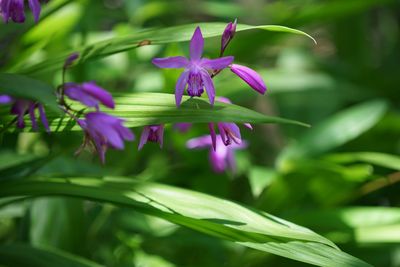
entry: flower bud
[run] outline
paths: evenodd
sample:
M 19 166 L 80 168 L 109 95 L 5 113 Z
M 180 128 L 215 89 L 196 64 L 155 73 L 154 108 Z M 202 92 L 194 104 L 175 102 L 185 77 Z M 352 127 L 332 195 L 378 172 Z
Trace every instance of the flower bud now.
M 245 66 L 234 64 L 233 63 L 230 67 L 231 71 L 234 73 L 244 81 L 251 87 L 255 90 L 261 94 L 265 94 L 265 93 L 267 89 L 265 84 L 261 76 L 255 71 Z
M 223 33 L 221 40 L 221 55 L 223 54 L 230 41 L 232 40 L 234 36 L 236 31 L 237 19 L 235 19 L 235 20 L 233 23 L 231 22 L 227 25 Z

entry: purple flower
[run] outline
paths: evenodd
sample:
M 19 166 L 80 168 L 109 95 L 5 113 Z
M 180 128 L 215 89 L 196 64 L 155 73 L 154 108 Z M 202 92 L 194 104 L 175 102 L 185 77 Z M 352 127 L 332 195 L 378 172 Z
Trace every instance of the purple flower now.
M 228 146 L 234 143 L 238 145 L 240 145 L 242 141 L 239 127 L 234 123 L 226 122 L 218 122 L 217 125 L 220 135 L 222 141 L 225 146 Z M 210 134 L 213 148 L 216 149 L 216 133 L 214 127 L 214 123 L 209 123 Z M 231 102 L 228 98 L 222 97 L 218 97 L 217 101 L 222 103 L 231 104 Z M 252 129 L 252 128 L 251 124 L 245 122 L 244 126 L 250 129 Z
M 115 106 L 115 104 L 111 94 L 109 92 L 95 84 L 94 82 L 87 82 L 82 84 L 70 83 L 66 83 L 64 86 L 64 92 L 70 99 L 78 101 L 85 105 L 89 107 L 95 107 L 98 111 L 100 102 L 105 106 L 113 109 Z
M 35 111 L 38 110 L 41 121 L 47 132 L 50 132 L 49 126 L 43 106 L 43 105 L 28 99 L 17 99 L 12 97 L 8 95 L 0 95 L 0 104 L 12 104 L 10 113 L 17 116 L 17 128 L 25 128 L 24 115 L 29 114 L 32 125 L 32 129 L 37 130 L 38 128 Z
M 180 56 L 164 58 L 154 58 L 152 61 L 155 66 L 162 68 L 183 68 L 185 69 L 178 79 L 175 90 L 176 105 L 179 106 L 181 102 L 183 93 L 187 84 L 187 93 L 192 97 L 197 96 L 201 96 L 205 88 L 210 102 L 213 106 L 215 97 L 215 90 L 210 73 L 214 70 L 221 70 L 227 67 L 232 63 L 234 58 L 231 56 L 212 59 L 202 58 L 204 44 L 204 40 L 200 28 L 197 26 L 190 43 L 190 59 Z
M 187 148 L 191 149 L 206 148 L 210 148 L 209 153 L 209 160 L 213 170 L 218 173 L 220 173 L 229 168 L 232 172 L 236 172 L 236 162 L 235 158 L 234 151 L 238 149 L 243 149 L 247 147 L 245 140 L 240 144 L 232 144 L 227 146 L 222 142 L 222 138 L 217 138 L 216 144 L 216 148 L 214 151 L 212 142 L 210 136 L 206 135 L 196 138 L 190 139 L 186 144 Z
M 255 90 L 261 94 L 265 94 L 265 93 L 267 89 L 265 84 L 261 76 L 255 71 L 245 66 L 235 64 L 231 64 L 230 67 L 231 71 L 234 73 L 244 81 L 251 87 Z
M 120 150 L 124 149 L 124 140 L 130 141 L 134 140 L 134 134 L 127 128 L 123 124 L 124 120 L 120 118 L 112 116 L 102 112 L 90 112 L 85 115 L 85 119 L 79 119 L 78 123 L 82 128 L 85 132 L 85 138 L 83 143 L 81 147 L 77 152 L 78 153 L 89 143 L 93 144 L 99 156 L 102 163 L 106 162 L 105 161 L 105 153 L 109 147 Z
M 236 30 L 237 23 L 237 19 L 235 19 L 235 21 L 233 23 L 231 22 L 227 25 L 223 33 L 221 40 L 221 50 L 220 55 L 222 56 L 225 50 L 229 43 L 233 38 L 235 34 Z
M 164 125 L 151 125 L 149 126 L 145 126 L 142 133 L 139 144 L 138 149 L 139 150 L 141 150 L 145 144 L 149 141 L 152 142 L 158 142 L 161 149 L 163 145 Z
M 17 23 L 21 23 L 25 22 L 25 17 L 24 6 L 25 8 L 24 0 L 0 0 L 0 12 L 3 18 L 4 22 L 8 23 L 10 19 Z M 33 14 L 35 22 L 37 23 L 39 19 L 41 11 L 41 5 L 39 0 L 28 0 L 29 6 Z M 48 2 L 46 1 L 41 1 L 44 2 Z

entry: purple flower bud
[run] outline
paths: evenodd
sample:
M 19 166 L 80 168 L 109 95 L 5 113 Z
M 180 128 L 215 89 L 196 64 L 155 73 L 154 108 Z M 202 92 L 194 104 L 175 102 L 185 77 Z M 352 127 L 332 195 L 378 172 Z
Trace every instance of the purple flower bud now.
M 28 113 L 32 124 L 32 129 L 37 130 L 38 128 L 36 117 L 36 109 L 40 110 L 39 111 L 39 115 L 43 125 L 48 133 L 50 132 L 49 125 L 44 110 L 43 105 L 27 99 L 16 99 L 10 96 L 6 95 L 0 95 L 0 104 L 12 104 L 10 113 L 17 116 L 17 128 L 24 128 L 25 126 L 24 116 Z
M 78 123 L 82 128 L 85 132 L 85 139 L 81 147 L 77 152 L 79 153 L 88 143 L 92 143 L 96 150 L 99 155 L 101 162 L 104 163 L 105 161 L 105 153 L 109 147 L 120 150 L 124 149 L 124 140 L 130 141 L 134 140 L 134 134 L 127 128 L 123 126 L 124 120 L 120 118 L 112 116 L 108 114 L 100 112 L 91 112 L 87 113 L 84 120 L 78 120 Z
M 153 142 L 159 143 L 160 148 L 162 148 L 163 144 L 164 126 L 165 125 L 153 125 L 149 126 L 145 126 L 142 133 L 139 144 L 138 149 L 140 151 L 143 147 L 148 141 Z
M 85 105 L 89 107 L 94 107 L 99 110 L 99 102 L 105 106 L 113 109 L 115 106 L 115 104 L 111 94 L 104 89 L 98 86 L 93 82 L 87 82 L 82 84 L 68 83 L 64 84 L 64 92 L 70 99 L 78 101 Z
M 210 164 L 214 172 L 218 173 L 222 172 L 229 168 L 232 172 L 236 172 L 236 162 L 235 158 L 234 151 L 238 149 L 243 149 L 247 147 L 245 140 L 240 144 L 233 144 L 229 146 L 225 146 L 222 141 L 222 138 L 218 135 L 216 139 L 217 140 L 216 144 L 216 148 L 214 151 L 212 142 L 211 137 L 207 135 L 196 138 L 190 139 L 186 144 L 187 148 L 191 149 L 210 148 L 209 153 L 209 158 Z
M 231 71 L 241 78 L 244 81 L 251 87 L 255 90 L 261 94 L 265 94 L 265 93 L 267 89 L 265 84 L 261 76 L 255 71 L 245 66 L 234 64 L 233 63 L 230 67 Z
M 64 64 L 64 68 L 67 68 L 71 66 L 79 57 L 79 53 L 71 53 L 73 54 L 69 55 Z
M 236 20 L 232 23 L 233 22 L 229 22 L 224 31 L 221 40 L 221 51 L 220 55 L 224 55 L 223 54 L 226 48 L 235 35 L 237 23 L 237 19 L 234 19 Z

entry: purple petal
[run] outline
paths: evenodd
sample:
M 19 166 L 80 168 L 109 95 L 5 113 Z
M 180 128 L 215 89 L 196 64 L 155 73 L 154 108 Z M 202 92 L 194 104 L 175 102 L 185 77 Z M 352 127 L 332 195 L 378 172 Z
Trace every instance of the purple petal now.
M 211 146 L 212 144 L 211 140 L 209 135 L 205 135 L 200 137 L 189 139 L 186 143 L 186 147 L 190 149 L 206 148 Z
M 142 132 L 141 137 L 139 143 L 138 150 L 141 150 L 146 143 L 147 143 L 149 135 L 150 135 L 151 128 L 149 126 L 145 126 Z
M 154 58 L 152 61 L 153 64 L 160 68 L 186 68 L 184 67 L 188 66 L 189 62 L 186 57 L 180 56 L 175 56 L 177 57 L 158 58 Z
M 47 118 L 45 112 L 45 111 L 42 104 L 39 104 L 38 106 L 40 117 L 41 120 L 43 125 L 48 133 L 50 133 L 50 130 Z
M 189 73 L 188 71 L 184 71 L 180 76 L 177 82 L 175 90 L 175 94 L 176 106 L 179 107 L 181 103 L 182 97 L 186 86 Z
M 160 125 L 157 130 L 158 142 L 160 146 L 161 149 L 163 147 L 163 143 L 164 129 L 164 125 Z
M 10 17 L 10 8 L 12 0 L 1 0 L 0 3 L 0 12 L 3 17 L 4 22 L 7 23 L 9 21 Z
M 235 19 L 235 21 L 233 23 L 231 22 L 227 25 L 223 33 L 221 40 L 221 55 L 223 54 L 230 41 L 232 40 L 235 34 L 236 30 L 237 23 L 237 19 Z
M 266 86 L 263 80 L 259 74 L 255 71 L 247 67 L 235 64 L 231 64 L 231 71 L 241 78 L 244 81 L 255 90 L 261 94 L 263 94 L 267 91 Z
M 229 130 L 231 134 L 232 137 L 233 135 L 233 141 L 238 144 L 242 143 L 241 142 L 241 137 L 240 128 L 234 123 L 224 123 L 225 125 L 225 127 L 229 128 Z
M 229 169 L 230 168 L 233 174 L 237 172 L 237 165 L 235 155 L 233 150 L 231 149 L 230 148 L 227 152 L 226 159 L 226 163 Z
M 133 141 L 135 137 L 133 133 L 130 129 L 126 127 L 121 124 L 117 126 L 116 125 L 116 130 L 117 130 L 121 138 L 128 141 Z
M 40 15 L 41 11 L 41 6 L 39 0 L 29 0 L 29 6 L 33 14 L 35 22 L 37 23 L 39 20 Z
M 174 124 L 173 128 L 177 130 L 182 133 L 184 133 L 188 131 L 192 126 L 192 123 L 177 123 L 175 124 Z
M 38 129 L 37 122 L 35 116 L 35 105 L 32 103 L 29 107 L 29 114 L 32 125 L 32 128 L 33 130 L 37 130 Z
M 69 57 L 65 60 L 64 67 L 65 68 L 70 67 L 79 57 L 79 53 L 72 53 L 72 54 L 68 56 Z
M 223 172 L 226 168 L 226 158 L 228 151 L 230 148 L 218 143 L 216 151 L 210 150 L 210 155 L 209 157 L 212 168 L 215 172 L 219 173 Z
M 216 149 L 216 134 L 214 126 L 214 123 L 209 123 L 208 125 L 210 133 L 212 147 L 215 152 Z
M 192 37 L 190 44 L 190 59 L 195 61 L 200 59 L 203 53 L 204 44 L 204 40 L 200 27 L 197 27 Z
M 209 59 L 203 58 L 200 63 L 203 68 L 215 70 L 219 69 L 223 69 L 229 66 L 233 62 L 234 58 L 233 56 L 226 56 L 228 57 L 224 57 L 213 59 Z
M 214 104 L 215 94 L 215 90 L 212 79 L 211 78 L 207 71 L 202 71 L 201 74 L 202 80 L 204 84 L 211 106 L 212 105 Z
M 247 128 L 251 130 L 253 130 L 253 128 L 251 124 L 249 123 L 244 123 L 243 125 Z
M 11 96 L 7 95 L 0 95 L 0 104 L 9 104 L 13 102 L 14 100 Z
M 231 100 L 225 97 L 219 97 L 216 99 L 219 103 L 220 102 L 228 104 L 232 104 L 232 102 L 230 101 Z
M 78 101 L 85 105 L 89 107 L 98 107 L 98 105 L 99 101 L 92 96 L 90 95 L 82 89 L 81 85 L 72 83 L 70 83 L 65 85 L 65 87 L 64 91 L 65 95 L 69 97 L 70 99 Z
M 17 23 L 23 23 L 25 20 L 24 4 L 24 0 L 13 0 L 12 2 L 11 0 L 11 5 L 9 7 L 9 16 L 11 16 L 12 20 Z
M 98 99 L 102 104 L 110 108 L 114 109 L 115 105 L 112 95 L 109 92 L 95 84 L 94 82 L 86 82 L 88 83 L 83 83 L 82 86 L 83 90 L 93 97 L 94 98 Z

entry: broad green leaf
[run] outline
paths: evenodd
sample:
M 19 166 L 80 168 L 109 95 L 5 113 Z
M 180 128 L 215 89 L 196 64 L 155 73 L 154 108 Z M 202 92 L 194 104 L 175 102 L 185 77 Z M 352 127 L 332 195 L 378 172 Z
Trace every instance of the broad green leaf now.
M 81 64 L 87 61 L 102 58 L 114 54 L 130 50 L 145 45 L 164 44 L 168 43 L 188 41 L 190 40 L 196 27 L 200 25 L 204 38 L 208 38 L 222 35 L 227 23 L 198 23 L 171 27 L 160 29 L 153 29 L 137 32 L 125 37 L 119 37 L 103 41 L 67 52 L 57 57 L 48 59 L 35 65 L 12 70 L 21 73 L 27 73 L 32 74 L 43 71 L 55 69 L 61 69 L 66 57 L 72 52 L 76 52 L 80 53 L 80 58 L 75 64 Z M 315 41 L 311 36 L 299 30 L 293 29 L 288 27 L 276 25 L 265 25 L 255 26 L 240 24 L 236 27 L 238 32 L 256 29 L 278 32 L 299 34 L 310 38 Z
M 34 248 L 30 246 L 23 244 L 9 244 L 0 246 L 0 265 L 11 266 L 18 266 L 41 267 L 55 267 L 53 266 L 62 267 L 101 267 L 101 265 L 87 260 L 80 257 L 57 250 L 48 248 Z
M 72 178 L 68 179 L 48 178 L 3 183 L 0 189 L 0 196 L 5 197 L 25 195 L 26 196 L 62 195 L 79 197 L 129 206 L 140 212 L 162 218 L 174 223 L 220 238 L 227 240 L 249 247 L 297 260 L 320 266 L 369 266 L 368 264 L 341 251 L 330 241 L 307 229 L 260 211 L 252 210 L 238 204 L 197 192 L 154 183 L 133 182 L 132 178 L 112 177 L 103 179 L 87 178 Z
M 192 99 L 189 97 L 184 97 L 183 102 L 180 108 L 176 107 L 174 95 L 170 94 L 152 93 L 136 93 L 134 94 L 121 94 L 115 97 L 116 109 L 106 111 L 111 114 L 126 119 L 125 125 L 128 127 L 136 127 L 155 124 L 185 122 L 200 123 L 217 122 L 222 121 L 226 122 L 251 123 L 269 123 L 288 124 L 304 126 L 309 126 L 301 122 L 275 117 L 267 116 L 246 108 L 235 105 L 216 102 L 213 108 L 207 101 L 199 99 Z M 59 118 L 55 113 L 49 113 L 48 118 L 50 122 L 50 127 L 52 131 L 72 130 L 80 130 L 82 129 L 67 117 Z M 75 106 L 77 110 L 81 110 L 82 106 Z M 25 124 L 30 125 L 29 119 Z
M 331 117 L 307 131 L 297 142 L 287 146 L 278 159 L 278 164 L 282 167 L 286 164 L 285 161 L 289 159 L 314 156 L 330 150 L 342 145 L 359 136 L 371 128 L 380 120 L 387 110 L 387 106 L 386 102 L 379 100 L 375 100 L 369 102 L 363 103 L 340 112 Z
M 351 163 L 360 161 L 365 162 L 379 166 L 400 171 L 400 158 L 399 156 L 382 153 L 376 152 L 358 152 L 354 153 L 343 153 L 333 154 L 326 157 L 327 160 L 342 164 L 345 163 Z
M 59 111 L 55 95 L 55 90 L 50 86 L 38 80 L 33 79 L 26 76 L 16 74 L 6 73 L 0 73 L 0 94 L 5 94 L 13 96 L 19 98 L 25 98 L 35 100 L 46 105 L 46 106 L 54 111 Z

